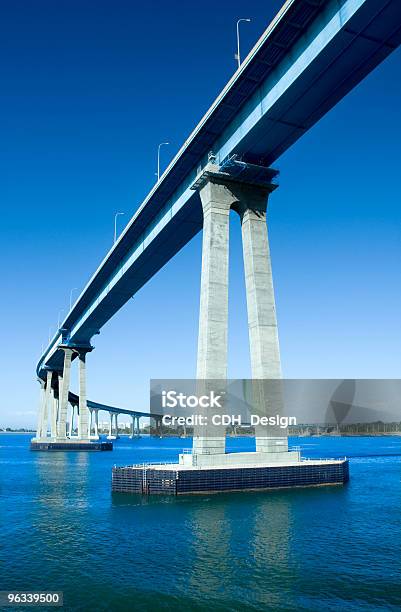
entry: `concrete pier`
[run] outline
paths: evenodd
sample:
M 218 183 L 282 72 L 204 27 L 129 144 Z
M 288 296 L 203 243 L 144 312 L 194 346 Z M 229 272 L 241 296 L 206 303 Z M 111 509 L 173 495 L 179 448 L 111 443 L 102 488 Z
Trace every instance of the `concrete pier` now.
M 58 398 L 56 397 L 54 389 L 52 389 L 51 392 L 51 437 L 56 439 L 57 433 L 58 408 L 59 405 Z
M 130 437 L 132 440 L 135 436 L 136 437 L 140 436 L 140 423 L 139 419 L 140 417 L 136 415 L 134 415 L 130 418 L 132 419 L 131 426 L 131 432 Z
M 62 371 L 47 371 L 45 382 L 41 381 L 40 398 L 40 404 L 36 437 L 31 440 L 31 450 L 112 450 L 112 444 L 100 442 L 98 432 L 98 410 L 92 410 L 90 416 L 87 404 L 86 387 L 86 354 L 93 348 L 88 346 L 82 347 L 73 347 L 63 346 L 63 360 Z M 78 357 L 79 379 L 79 397 L 70 393 L 71 364 L 74 357 Z M 95 436 L 89 435 L 93 417 L 94 417 Z M 69 405 L 71 405 L 67 436 L 67 418 Z M 50 417 L 50 438 L 48 434 L 49 415 Z
M 63 371 L 62 377 L 58 378 L 61 383 L 61 389 L 59 389 L 59 416 L 57 424 L 57 438 L 61 440 L 66 438 L 66 425 L 68 406 L 68 401 L 70 385 L 71 366 L 72 356 L 72 349 L 67 347 L 63 347 L 64 356 Z
M 245 277 L 252 378 L 256 381 L 270 379 L 274 380 L 269 387 L 270 403 L 273 397 L 274 414 L 283 412 L 280 381 L 281 368 L 275 304 L 266 219 L 267 202 L 270 194 L 277 187 L 272 181 L 277 172 L 271 169 L 234 162 L 229 170 L 210 162 L 194 182 L 193 189 L 198 191 L 202 205 L 204 220 L 203 233 L 197 376 L 201 384 L 218 379 L 224 381 L 227 377 L 228 290 L 229 216 L 231 208 L 238 213 L 241 223 Z M 208 425 L 194 427 L 193 454 L 185 457 L 186 465 L 224 465 L 233 460 L 225 451 L 225 429 Z M 289 453 L 287 438 L 274 436 L 268 426 L 256 426 L 256 454 L 263 455 L 254 461 L 298 461 L 297 454 Z M 262 414 L 266 413 L 268 403 L 265 386 L 254 384 L 254 405 Z
M 88 430 L 89 412 L 87 406 L 86 381 L 86 351 L 81 351 L 78 358 L 79 372 L 79 406 L 78 429 L 78 439 L 89 439 L 89 428 Z
M 37 435 L 42 436 L 43 436 L 43 418 L 46 400 L 46 392 L 45 385 L 44 381 L 40 381 L 40 395 L 38 415 L 37 430 Z
M 99 438 L 97 430 L 96 421 L 96 417 L 95 413 L 98 412 L 90 408 L 89 413 L 88 434 L 89 439 L 94 440 L 98 440 Z
M 251 194 L 249 189 L 240 204 L 239 210 L 241 222 L 247 305 L 252 380 L 274 379 L 276 381 L 270 385 L 270 393 L 274 385 L 274 414 L 281 414 L 283 407 L 279 380 L 282 376 L 274 292 L 266 218 L 266 212 L 268 192 L 263 188 L 257 189 L 253 188 Z M 286 439 L 271 436 L 267 426 L 258 425 L 255 430 L 256 444 L 256 452 L 278 453 L 288 451 L 288 444 Z M 266 406 L 267 402 L 264 385 L 260 383 L 258 398 L 259 403 Z M 253 385 L 256 390 L 258 385 Z
M 117 413 L 109 412 L 109 433 L 107 437 L 108 440 L 114 440 L 119 438 L 118 429 L 118 415 Z
M 75 420 L 75 408 L 76 408 L 74 404 L 71 404 L 70 416 L 69 429 L 68 437 L 71 438 L 72 438 L 74 434 Z
M 204 220 L 203 229 L 202 259 L 197 368 L 197 378 L 201 380 L 208 379 L 227 379 L 228 294 L 229 236 L 229 216 L 232 199 L 231 195 L 219 181 L 206 180 L 199 184 L 199 193 L 202 204 Z M 193 450 L 194 454 L 225 454 L 225 436 L 224 427 L 211 429 L 206 426 L 198 427 L 194 431 Z

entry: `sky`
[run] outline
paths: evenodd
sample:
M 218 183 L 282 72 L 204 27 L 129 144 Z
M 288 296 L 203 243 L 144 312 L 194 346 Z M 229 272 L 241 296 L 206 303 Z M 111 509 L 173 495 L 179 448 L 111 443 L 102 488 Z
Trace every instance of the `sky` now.
M 169 162 L 236 69 L 236 20 L 244 16 L 252 19 L 241 27 L 241 50 L 244 57 L 281 6 L 281 1 L 204 0 L 201 5 L 190 2 L 138 2 L 119 0 L 3 1 L 0 29 L 0 124 L 1 281 L 2 285 L 0 374 L 2 389 L 0 426 L 34 426 L 40 394 L 34 370 L 42 349 L 68 309 L 71 289 L 75 299 L 112 244 L 115 212 L 126 213 L 118 218 L 120 232 L 155 182 L 158 142 L 171 142 L 162 151 L 162 168 Z M 277 161 L 281 183 L 269 202 L 268 221 L 284 377 L 296 378 L 396 378 L 400 376 L 401 318 L 400 262 L 401 246 L 400 166 L 401 49 L 396 51 Z M 148 409 L 149 378 L 190 378 L 195 377 L 199 302 L 201 239 L 200 233 L 144 287 L 94 338 L 95 349 L 88 357 L 88 396 L 94 400 L 139 410 Z M 239 220 L 232 214 L 230 230 L 229 377 L 250 378 L 250 366 Z M 77 371 L 73 370 L 72 390 L 77 389 Z

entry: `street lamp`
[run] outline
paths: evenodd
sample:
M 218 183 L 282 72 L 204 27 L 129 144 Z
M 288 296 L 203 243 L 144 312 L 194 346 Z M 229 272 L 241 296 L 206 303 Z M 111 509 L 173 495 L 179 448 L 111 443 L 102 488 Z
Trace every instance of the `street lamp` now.
M 114 221 L 114 243 L 116 242 L 117 238 L 117 217 L 126 213 L 123 212 L 118 212 L 115 214 Z
M 77 290 L 77 288 L 72 288 L 70 292 L 70 296 L 69 309 L 71 312 L 72 308 L 72 298 L 73 292 Z
M 157 165 L 157 179 L 159 182 L 160 178 L 160 150 L 163 145 L 168 145 L 171 143 L 167 142 L 163 142 L 158 145 Z
M 64 309 L 62 309 L 59 311 L 58 318 L 58 329 L 60 329 L 61 320 L 61 316 L 64 311 Z
M 252 20 L 248 18 L 242 18 L 237 20 L 236 26 L 237 34 L 237 53 L 235 56 L 238 62 L 238 68 L 239 68 L 241 64 L 240 49 L 240 45 L 239 28 L 239 24 L 242 22 L 249 22 Z

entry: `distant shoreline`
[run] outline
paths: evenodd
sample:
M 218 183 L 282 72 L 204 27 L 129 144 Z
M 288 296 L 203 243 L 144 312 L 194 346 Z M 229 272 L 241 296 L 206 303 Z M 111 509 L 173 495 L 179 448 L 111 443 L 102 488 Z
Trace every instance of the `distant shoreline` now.
M 33 431 L 0 431 L 0 436 L 1 434 L 14 435 L 19 435 L 36 434 L 36 431 L 32 430 Z
M 378 437 L 401 436 L 401 432 L 362 433 L 328 434 L 320 434 L 304 435 L 290 434 L 290 437 L 294 437 L 306 439 L 312 438 L 331 437 L 329 438 L 354 437 Z M 36 431 L 0 431 L 0 435 L 35 435 Z M 165 438 L 174 438 L 178 437 L 182 439 L 189 439 L 193 436 L 188 436 L 184 438 L 178 434 L 174 435 L 175 434 L 164 433 L 162 437 Z M 247 438 L 255 436 L 246 435 L 232 436 L 227 436 L 230 438 Z M 123 436 L 130 437 L 130 434 L 126 433 L 119 433 L 120 437 Z M 149 434 L 144 433 L 140 435 L 148 436 Z M 100 435 L 106 435 L 105 433 Z

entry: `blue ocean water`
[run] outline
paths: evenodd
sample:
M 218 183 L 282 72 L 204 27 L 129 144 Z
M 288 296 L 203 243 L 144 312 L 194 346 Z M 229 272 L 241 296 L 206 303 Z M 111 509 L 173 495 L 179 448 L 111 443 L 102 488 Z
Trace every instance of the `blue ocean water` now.
M 0 439 L 0 514 L 2 527 L 0 555 L 0 590 L 47 590 L 64 591 L 64 608 L 70 610 L 219 611 L 374 611 L 401 610 L 401 437 L 351 438 L 304 438 L 291 440 L 292 444 L 300 444 L 304 457 L 349 457 L 351 481 L 345 486 L 187 497 L 149 498 L 111 494 L 111 467 L 146 461 L 170 461 L 191 441 L 179 439 L 119 439 L 112 453 L 42 453 L 29 451 L 29 436 L 1 434 Z M 232 450 L 252 448 L 252 439 L 228 440 Z

